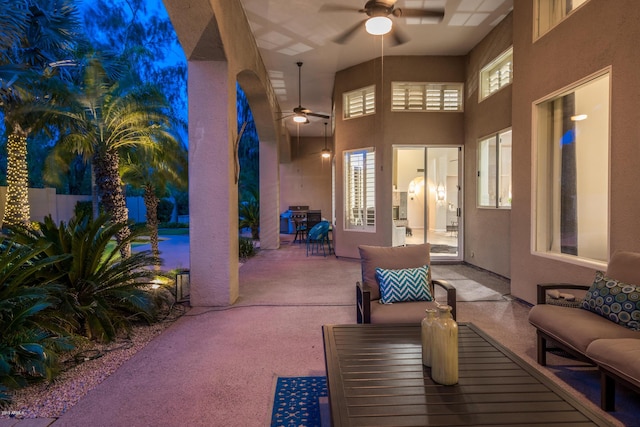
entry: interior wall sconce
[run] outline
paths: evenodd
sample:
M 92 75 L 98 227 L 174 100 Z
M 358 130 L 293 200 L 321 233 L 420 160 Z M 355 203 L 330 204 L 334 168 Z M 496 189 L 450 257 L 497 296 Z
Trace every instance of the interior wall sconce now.
M 437 188 L 436 193 L 436 200 L 439 202 L 444 202 L 446 197 L 446 192 L 445 188 L 441 185 L 440 184 Z
M 415 181 L 411 181 L 408 188 L 408 196 L 413 200 L 416 194 L 416 186 Z

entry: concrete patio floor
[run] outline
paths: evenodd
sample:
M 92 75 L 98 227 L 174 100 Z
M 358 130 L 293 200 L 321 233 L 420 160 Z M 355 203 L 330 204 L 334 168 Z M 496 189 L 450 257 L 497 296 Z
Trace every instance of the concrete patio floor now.
M 305 245 L 293 244 L 285 240 L 280 250 L 262 250 L 240 268 L 240 299 L 231 307 L 193 308 L 58 419 L 39 424 L 35 420 L 18 422 L 19 427 L 51 425 L 55 427 L 76 426 L 269 426 L 275 385 L 278 376 L 325 375 L 321 325 L 355 323 L 355 282 L 361 277 L 359 260 L 320 256 L 306 257 Z M 535 365 L 535 331 L 527 322 L 529 305 L 506 298 L 502 301 L 458 302 L 458 321 L 472 322 L 530 363 Z M 598 410 L 597 372 L 588 374 L 580 392 L 560 381 L 567 369 L 551 367 L 539 369 L 574 395 Z M 611 418 L 612 425 L 629 425 L 640 409 L 640 399 L 621 393 L 625 410 L 615 415 L 626 422 Z M 475 281 L 495 280 L 495 276 L 470 269 Z M 447 266 L 433 265 L 433 274 L 436 279 Z M 549 364 L 567 364 L 567 360 L 550 356 Z M 574 379 L 570 375 L 565 378 L 576 387 Z M 596 388 L 590 383 L 596 377 Z M 12 425 L 0 422 L 0 427 Z

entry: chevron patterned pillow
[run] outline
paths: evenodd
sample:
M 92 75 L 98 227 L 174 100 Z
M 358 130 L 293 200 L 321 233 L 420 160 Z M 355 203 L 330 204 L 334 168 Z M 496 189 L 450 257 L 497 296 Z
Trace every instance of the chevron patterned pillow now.
M 388 304 L 396 302 L 417 301 L 433 301 L 428 282 L 428 275 L 429 265 L 417 268 L 395 269 L 390 269 L 376 268 L 376 277 L 379 283 L 381 296 L 380 302 L 384 304 Z

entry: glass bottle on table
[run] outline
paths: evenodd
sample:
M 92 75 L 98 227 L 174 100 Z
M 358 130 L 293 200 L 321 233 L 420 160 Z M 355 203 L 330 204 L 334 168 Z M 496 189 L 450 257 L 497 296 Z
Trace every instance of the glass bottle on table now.
M 432 357 L 431 377 L 434 382 L 444 385 L 452 385 L 458 383 L 458 326 L 451 313 L 452 309 L 449 305 L 438 306 L 438 317 L 434 323 L 432 340 L 433 344 L 431 357 Z
M 433 338 L 432 338 L 434 323 L 436 321 L 436 317 L 437 309 L 426 309 L 426 315 L 421 322 L 421 333 L 422 355 L 422 362 L 424 366 L 431 367 L 432 363 L 432 358 Z

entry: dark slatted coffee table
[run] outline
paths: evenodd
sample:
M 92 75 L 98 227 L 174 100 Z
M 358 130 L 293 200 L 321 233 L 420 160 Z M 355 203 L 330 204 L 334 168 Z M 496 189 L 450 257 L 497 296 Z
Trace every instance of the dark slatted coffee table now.
M 326 366 L 332 424 L 338 426 L 520 426 L 528 425 L 563 426 L 577 426 L 610 425 L 598 410 L 593 410 L 583 405 L 516 355 L 471 324 L 459 324 L 459 383 L 454 386 L 441 386 L 431 380 L 428 368 L 423 368 L 421 361 L 420 326 L 374 325 L 327 325 L 323 327 Z

